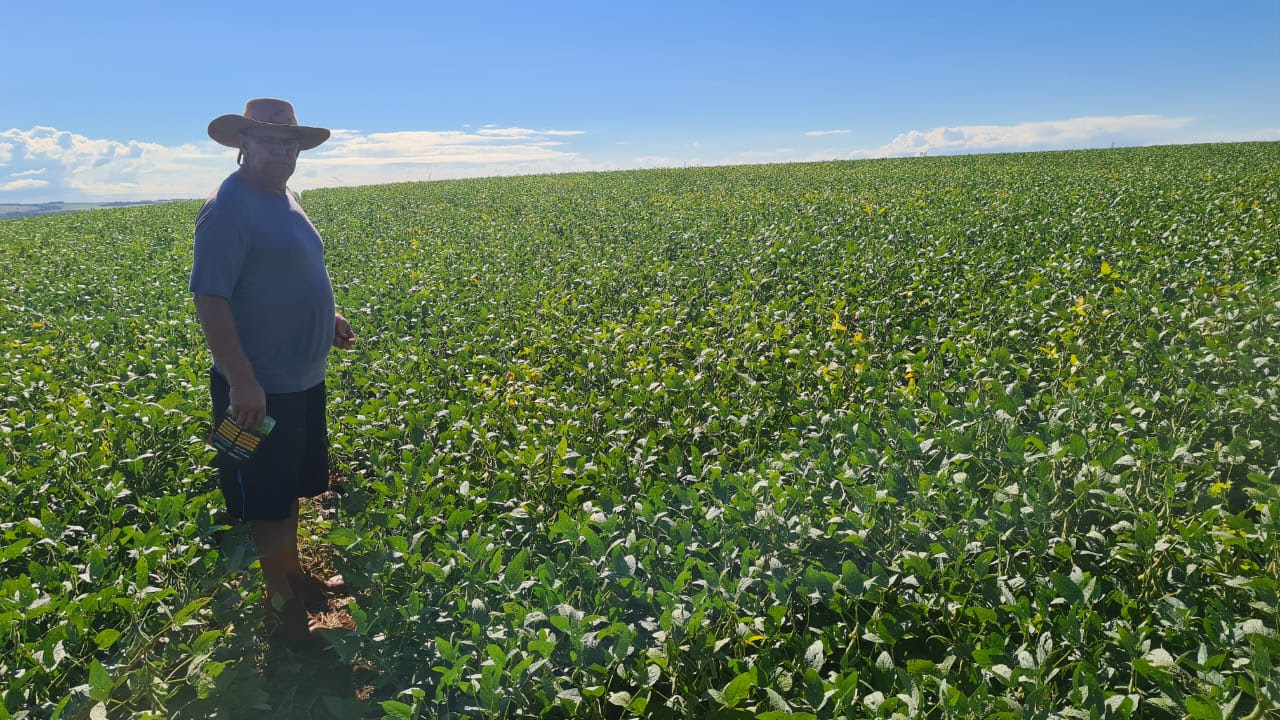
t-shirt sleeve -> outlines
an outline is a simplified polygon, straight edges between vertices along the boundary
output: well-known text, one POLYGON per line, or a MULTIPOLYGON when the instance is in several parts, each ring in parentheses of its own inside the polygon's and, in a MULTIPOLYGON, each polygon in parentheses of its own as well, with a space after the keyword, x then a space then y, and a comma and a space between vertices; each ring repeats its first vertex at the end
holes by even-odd
POLYGON ((194 258, 189 288, 191 292, 230 299, 237 284, 244 261, 247 249, 244 233, 235 221, 232 213, 220 208, 214 203, 210 203, 200 212, 196 223, 194 247, 194 258))

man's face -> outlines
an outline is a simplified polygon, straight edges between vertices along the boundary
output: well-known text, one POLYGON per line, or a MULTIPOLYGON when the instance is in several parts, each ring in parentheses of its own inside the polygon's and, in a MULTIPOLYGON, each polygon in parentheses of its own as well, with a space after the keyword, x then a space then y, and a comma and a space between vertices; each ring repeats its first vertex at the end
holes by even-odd
POLYGON ((243 132, 244 141, 241 148, 244 156, 243 167, 252 174, 272 181, 283 183, 294 173, 299 150, 296 134, 286 130, 254 128, 243 132))

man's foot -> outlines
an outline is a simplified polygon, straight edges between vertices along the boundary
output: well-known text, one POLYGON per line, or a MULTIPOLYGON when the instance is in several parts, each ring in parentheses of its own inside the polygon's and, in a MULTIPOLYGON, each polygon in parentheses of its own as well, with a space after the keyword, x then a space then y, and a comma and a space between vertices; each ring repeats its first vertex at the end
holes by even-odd
POLYGON ((335 576, 327 581, 307 573, 302 574, 289 574, 288 579, 291 587, 296 597, 301 599, 306 609, 316 613, 328 610, 328 598, 345 589, 345 584, 340 576, 335 576))
POLYGON ((299 652, 306 652, 321 649, 324 644, 322 639, 311 631, 309 618, 303 602, 300 598, 296 597, 283 602, 279 609, 274 609, 274 613, 277 624, 275 635, 280 639, 292 650, 299 652))

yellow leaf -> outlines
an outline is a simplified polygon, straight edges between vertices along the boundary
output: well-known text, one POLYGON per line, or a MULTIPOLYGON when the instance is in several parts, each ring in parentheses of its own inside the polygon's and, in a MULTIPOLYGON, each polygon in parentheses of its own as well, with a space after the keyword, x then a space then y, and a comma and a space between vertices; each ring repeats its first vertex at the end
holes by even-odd
POLYGON ((840 316, 838 312, 833 312, 834 318, 830 329, 833 331, 847 331, 847 327, 840 322, 840 316))
POLYGON ((1111 267, 1107 261, 1103 261, 1101 265, 1100 275, 1103 277, 1107 277, 1112 276, 1113 272, 1111 267))
POLYGON ((39 329, 44 327, 45 323, 40 321, 35 322, 31 323, 31 327, 35 329, 39 329))
POLYGON ((759 644, 766 640, 765 636, 759 634, 755 634, 747 637, 744 641, 748 644, 759 644))

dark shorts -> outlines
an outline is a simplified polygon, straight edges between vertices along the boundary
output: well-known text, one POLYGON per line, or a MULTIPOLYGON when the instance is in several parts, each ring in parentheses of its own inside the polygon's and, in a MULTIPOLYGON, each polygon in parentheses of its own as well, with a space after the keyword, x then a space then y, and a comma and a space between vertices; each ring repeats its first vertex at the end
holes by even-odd
MULTIPOLYGON (((276 420, 276 425, 250 458, 239 463, 219 453, 214 462, 219 474, 222 492, 230 515, 237 520, 277 521, 287 519, 292 513, 298 498, 317 496, 328 488, 328 441, 325 412, 326 394, 324 383, 300 392, 266 395, 267 414, 276 420)), ((229 383, 219 372, 210 370, 210 385, 214 428, 221 423, 229 403, 229 383)))

